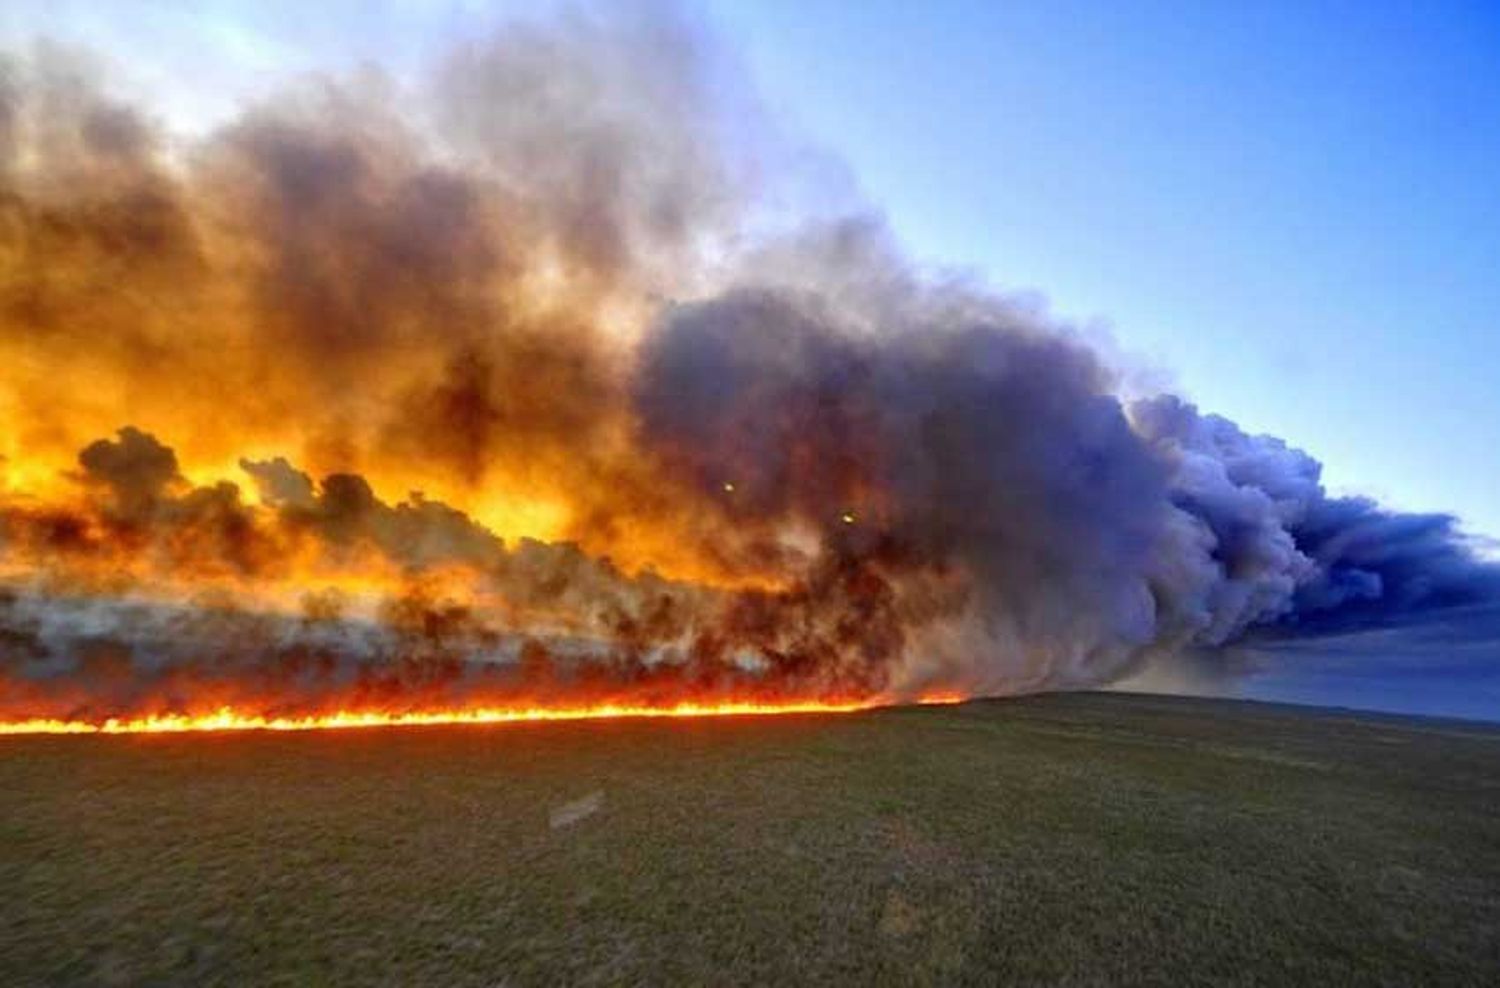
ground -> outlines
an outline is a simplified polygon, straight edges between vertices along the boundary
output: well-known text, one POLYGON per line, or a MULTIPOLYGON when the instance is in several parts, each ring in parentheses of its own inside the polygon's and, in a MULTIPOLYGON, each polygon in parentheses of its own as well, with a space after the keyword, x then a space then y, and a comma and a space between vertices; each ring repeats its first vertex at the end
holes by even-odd
POLYGON ((1104 694, 1077 694, 832 716, 171 737, 0 738, 0 984, 407 984, 806 983, 1495 984, 1500 958, 1500 730, 1466 723, 1350 715, 1256 704, 1104 694))

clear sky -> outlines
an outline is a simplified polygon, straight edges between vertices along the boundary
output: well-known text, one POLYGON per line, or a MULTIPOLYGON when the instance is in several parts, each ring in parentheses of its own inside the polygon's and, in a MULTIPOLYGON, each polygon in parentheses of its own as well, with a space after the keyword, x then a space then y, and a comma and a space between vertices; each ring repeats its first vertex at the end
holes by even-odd
MULTIPOLYGON (((828 2, 824 0, 711 0, 703 12, 744 60, 773 111, 795 131, 847 160, 862 186, 919 259, 974 269, 1002 288, 1037 291, 1068 319, 1109 324, 1117 341, 1202 406, 1299 444, 1323 460, 1333 489, 1371 493, 1403 509, 1455 511, 1477 532, 1500 537, 1500 70, 1500 6, 1492 3, 1268 2, 828 2)), ((176 90, 181 109, 211 113, 258 77, 326 64, 329 55, 403 62, 494 15, 481 4, 400 2, 330 5, 219 3, 185 15, 181 4, 22 3, 0 12, 0 31, 12 39, 42 30, 107 46, 123 60, 197 82, 176 90)))

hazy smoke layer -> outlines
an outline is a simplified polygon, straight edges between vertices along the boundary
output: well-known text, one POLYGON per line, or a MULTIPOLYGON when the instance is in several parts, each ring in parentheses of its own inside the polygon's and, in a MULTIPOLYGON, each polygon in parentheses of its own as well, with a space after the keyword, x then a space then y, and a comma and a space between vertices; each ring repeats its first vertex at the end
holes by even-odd
POLYGON ((1416 621, 1500 598, 1500 570, 1478 558, 1447 516, 1393 514, 1366 500, 1327 497, 1310 456, 1165 395, 1123 407, 1109 366, 1065 328, 977 287, 925 281, 868 217, 789 221, 768 162, 724 117, 723 76, 687 27, 669 18, 576 18, 518 28, 452 53, 415 93, 377 75, 301 81, 202 139, 163 133, 148 110, 120 104, 85 57, 43 46, 0 64, 0 708, 0 717, 117 715, 237 707, 261 713, 615 699, 906 697, 931 689, 1014 691, 1109 681, 1164 651, 1416 621))

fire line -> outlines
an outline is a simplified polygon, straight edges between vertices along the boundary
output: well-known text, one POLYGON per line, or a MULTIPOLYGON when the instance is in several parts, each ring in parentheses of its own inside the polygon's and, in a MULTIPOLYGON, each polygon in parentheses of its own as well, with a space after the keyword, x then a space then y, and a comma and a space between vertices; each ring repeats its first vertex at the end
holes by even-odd
MULTIPOLYGON (((0 735, 157 734, 251 731, 305 731, 426 726, 473 725, 613 719, 637 719, 775 716, 797 714, 844 714, 890 705, 886 702, 872 700, 844 702, 809 701, 780 703, 727 702, 723 703, 686 703, 669 706, 613 704, 573 707, 486 708, 416 712, 342 711, 327 714, 285 717, 243 714, 227 707, 206 715, 165 714, 133 718, 110 718, 101 722, 42 718, 0 723, 0 735)), ((918 699, 920 705, 962 703, 962 696, 941 695, 918 699)))

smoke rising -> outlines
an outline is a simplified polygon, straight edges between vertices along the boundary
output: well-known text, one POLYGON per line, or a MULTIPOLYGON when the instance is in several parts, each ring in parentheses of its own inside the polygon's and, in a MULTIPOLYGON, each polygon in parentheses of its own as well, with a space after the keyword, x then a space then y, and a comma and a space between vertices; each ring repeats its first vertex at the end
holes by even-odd
POLYGON ((202 138, 167 134, 147 109, 122 103, 87 57, 45 45, 6 58, 0 71, 0 601, 0 717, 98 718, 233 708, 271 715, 361 708, 403 711, 508 703, 913 697, 932 690, 1014 692, 1110 682, 1167 653, 1419 623, 1500 600, 1500 569, 1480 558, 1449 516, 1393 513, 1366 499, 1328 497, 1311 456, 1165 394, 1125 404, 1113 367, 1065 326, 981 287, 925 278, 869 214, 774 223, 774 178, 724 117, 720 73, 690 25, 656 13, 523 24, 452 51, 414 93, 378 73, 298 81, 202 138))

